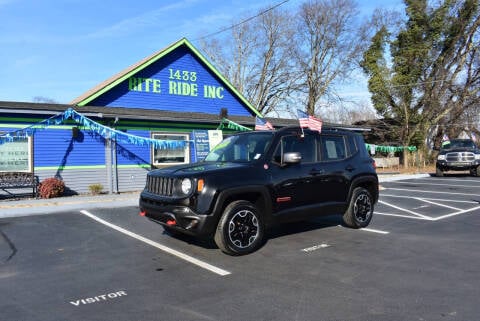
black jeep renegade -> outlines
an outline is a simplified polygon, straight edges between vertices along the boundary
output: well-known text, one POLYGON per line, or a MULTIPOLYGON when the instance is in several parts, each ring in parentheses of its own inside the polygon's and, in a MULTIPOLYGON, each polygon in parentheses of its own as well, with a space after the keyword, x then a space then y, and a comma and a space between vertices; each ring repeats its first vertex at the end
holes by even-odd
POLYGON ((366 149, 363 138, 360 134, 349 131, 336 129, 324 129, 321 134, 316 131, 304 130, 298 127, 288 127, 275 131, 257 131, 238 134, 226 138, 213 149, 202 162, 153 170, 148 173, 145 188, 141 194, 139 203, 141 214, 163 225, 168 232, 179 232, 201 237, 213 237, 218 247, 227 254, 240 255, 252 252, 262 245, 266 228, 275 223, 303 220, 313 216, 338 214, 343 215, 344 224, 353 228, 361 228, 369 225, 378 197, 378 181, 373 162, 366 149))

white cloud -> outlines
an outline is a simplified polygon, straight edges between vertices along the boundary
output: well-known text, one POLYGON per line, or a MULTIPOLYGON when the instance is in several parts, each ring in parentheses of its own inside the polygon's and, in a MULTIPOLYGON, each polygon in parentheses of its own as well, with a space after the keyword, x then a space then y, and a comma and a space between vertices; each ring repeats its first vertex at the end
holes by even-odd
MULTIPOLYGON (((120 34, 122 35, 144 29, 148 27, 157 26, 157 27, 164 21, 172 18, 173 16, 168 15, 169 12, 187 8, 194 4, 199 0, 185 0, 183 1, 161 7, 155 10, 147 12, 143 14, 125 19, 115 24, 97 31, 88 35, 89 38, 106 38, 120 34)), ((179 16, 178 12, 175 17, 179 16)))

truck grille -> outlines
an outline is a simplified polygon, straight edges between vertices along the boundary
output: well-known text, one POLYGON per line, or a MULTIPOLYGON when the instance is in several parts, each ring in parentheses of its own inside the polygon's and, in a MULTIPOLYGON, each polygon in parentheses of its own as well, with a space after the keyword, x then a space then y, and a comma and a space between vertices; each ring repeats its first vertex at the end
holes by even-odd
POLYGON ((474 153, 470 152, 452 152, 446 154, 446 158, 447 162, 470 162, 474 161, 475 157, 474 153))
POLYGON ((146 186, 146 190, 151 193, 164 196, 171 196, 173 195, 175 179, 173 178, 162 177, 152 176, 147 175, 146 186))

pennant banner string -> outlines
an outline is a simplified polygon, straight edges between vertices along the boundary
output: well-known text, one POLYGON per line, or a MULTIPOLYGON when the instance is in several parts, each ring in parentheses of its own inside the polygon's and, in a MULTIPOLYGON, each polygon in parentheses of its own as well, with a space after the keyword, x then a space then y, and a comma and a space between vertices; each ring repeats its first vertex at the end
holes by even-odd
POLYGON ((226 118, 223 118, 220 124, 217 129, 220 130, 225 128, 238 131, 250 131, 253 130, 249 128, 241 125, 230 120, 226 118))
POLYGON ((133 135, 117 130, 111 128, 98 123, 90 119, 70 108, 68 108, 65 112, 58 114, 28 127, 1 135, 0 136, 0 145, 4 143, 9 142, 24 140, 28 137, 32 136, 37 130, 44 130, 50 126, 57 125, 63 123, 70 118, 77 123, 89 128, 89 129, 105 138, 141 146, 152 146, 157 149, 179 149, 184 148, 191 142, 188 140, 161 140, 133 135))
POLYGON ((405 150, 405 149, 411 152, 417 151, 417 147, 415 146, 386 146, 370 144, 366 143, 365 145, 368 151, 370 151, 373 147, 376 151, 388 153, 391 152, 399 152, 405 150))

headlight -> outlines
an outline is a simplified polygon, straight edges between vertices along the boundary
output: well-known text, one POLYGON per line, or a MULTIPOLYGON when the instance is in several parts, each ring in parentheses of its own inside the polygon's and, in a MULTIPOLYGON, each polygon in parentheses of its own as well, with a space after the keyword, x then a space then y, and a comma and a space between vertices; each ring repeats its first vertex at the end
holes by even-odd
POLYGON ((182 193, 187 195, 191 193, 192 191, 192 185, 193 187, 192 181, 188 178, 184 178, 181 183, 181 189, 182 193))
POLYGON ((480 160, 480 154, 475 154, 475 160, 480 160))
POLYGON ((446 158, 445 154, 441 154, 443 155, 438 155, 437 160, 445 160, 446 158))

